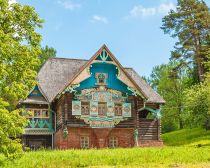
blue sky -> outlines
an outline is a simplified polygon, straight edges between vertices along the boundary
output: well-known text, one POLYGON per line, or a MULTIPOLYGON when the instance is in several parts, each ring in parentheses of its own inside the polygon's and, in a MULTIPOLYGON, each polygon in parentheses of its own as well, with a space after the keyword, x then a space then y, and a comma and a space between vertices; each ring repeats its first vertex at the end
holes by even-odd
MULTIPOLYGON (((162 17, 167 14, 168 10, 175 7, 177 1, 173 0, 43 0, 17 0, 17 2, 34 6, 41 18, 45 20, 42 30, 38 30, 43 37, 42 46, 47 45, 56 48, 58 57, 88 59, 105 43, 111 51, 121 63, 124 67, 133 67, 140 75, 149 76, 154 66, 164 63, 167 63, 170 56, 170 52, 173 48, 175 41, 168 35, 164 35, 163 31, 160 29, 162 17)), ((207 4, 210 5, 210 0, 206 0, 207 4)))

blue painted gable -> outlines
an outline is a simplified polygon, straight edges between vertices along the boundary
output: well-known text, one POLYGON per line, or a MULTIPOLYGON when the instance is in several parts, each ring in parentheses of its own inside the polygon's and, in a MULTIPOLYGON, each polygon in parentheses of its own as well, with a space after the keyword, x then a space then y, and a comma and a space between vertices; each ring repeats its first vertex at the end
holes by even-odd
POLYGON ((106 87, 112 89, 120 91, 129 95, 132 95, 132 92, 126 88, 128 88, 129 87, 117 78, 118 73, 119 73, 116 65, 107 63, 105 62, 98 62, 100 63, 95 63, 91 64, 90 71, 91 75, 92 76, 87 79, 81 82, 79 87, 75 89, 78 91, 79 90, 96 87, 98 86, 97 84, 96 73, 105 73, 107 74, 106 87))
POLYGON ((44 97, 40 91, 37 85, 36 85, 32 91, 30 93, 28 97, 35 97, 33 96, 38 97, 44 97))

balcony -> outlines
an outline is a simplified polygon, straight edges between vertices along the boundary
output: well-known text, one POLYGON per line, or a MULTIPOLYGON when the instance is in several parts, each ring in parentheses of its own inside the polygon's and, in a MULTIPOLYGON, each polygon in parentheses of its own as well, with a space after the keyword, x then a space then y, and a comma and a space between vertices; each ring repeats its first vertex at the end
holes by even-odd
POLYGON ((53 129, 52 126, 52 120, 49 118, 29 118, 29 120, 28 118, 29 122, 26 128, 33 128, 31 129, 40 128, 38 129, 42 128, 46 128, 45 129, 47 128, 51 130, 53 129))

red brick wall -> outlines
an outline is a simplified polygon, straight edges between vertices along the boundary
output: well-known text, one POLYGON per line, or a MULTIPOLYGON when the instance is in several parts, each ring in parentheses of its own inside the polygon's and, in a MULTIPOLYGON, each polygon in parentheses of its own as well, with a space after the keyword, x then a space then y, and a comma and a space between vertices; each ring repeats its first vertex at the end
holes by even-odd
POLYGON ((133 133, 133 129, 128 129, 124 128, 120 129, 120 128, 107 129, 103 129, 83 128, 68 128, 68 133, 69 131, 68 137, 65 139, 63 139, 63 135, 62 130, 59 130, 55 135, 55 148, 63 149, 76 148, 80 148, 80 136, 89 136, 90 140, 90 147, 97 148, 104 148, 108 147, 108 141, 110 136, 116 136, 118 139, 118 146, 121 147, 132 147, 134 146, 133 133))

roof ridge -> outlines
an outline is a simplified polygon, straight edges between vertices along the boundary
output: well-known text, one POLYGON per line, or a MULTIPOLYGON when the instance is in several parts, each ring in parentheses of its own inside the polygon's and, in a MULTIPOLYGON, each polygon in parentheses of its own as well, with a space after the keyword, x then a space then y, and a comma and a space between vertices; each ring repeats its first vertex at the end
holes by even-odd
MULTIPOLYGON (((87 61, 90 59, 84 59, 76 58, 72 58, 58 57, 54 57, 52 58, 48 58, 51 59, 61 59, 74 60, 87 61)), ((131 67, 125 67, 123 66, 124 69, 134 69, 131 67)))
POLYGON ((84 61, 88 61, 88 59, 84 59, 76 58, 72 58, 58 57, 51 57, 53 58, 49 58, 49 60, 52 59, 58 59, 71 60, 77 60, 84 61))

